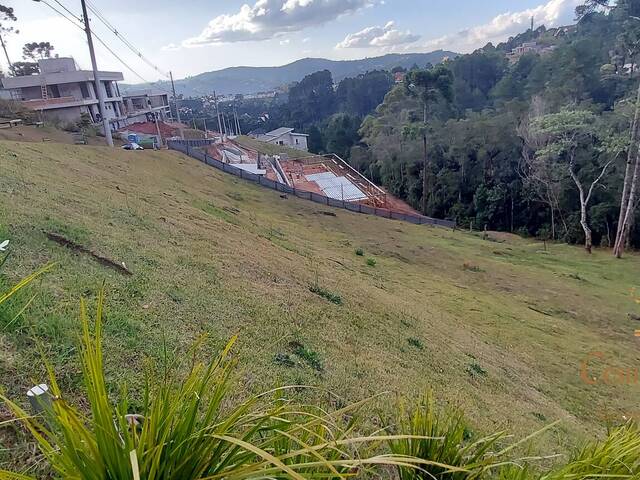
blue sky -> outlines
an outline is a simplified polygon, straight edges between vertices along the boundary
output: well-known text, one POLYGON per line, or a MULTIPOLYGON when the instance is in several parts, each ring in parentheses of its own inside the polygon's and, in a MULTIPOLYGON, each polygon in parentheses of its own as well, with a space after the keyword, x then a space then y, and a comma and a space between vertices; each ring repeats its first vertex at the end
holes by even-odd
MULTIPOLYGON (((322 57, 336 59, 354 59, 394 52, 421 52, 441 48, 465 53, 479 47, 490 41, 497 42, 526 29, 531 15, 548 26, 570 23, 577 0, 249 0, 242 1, 230 0, 90 0, 107 19, 163 71, 171 69, 178 78, 225 67, 243 65, 261 66, 280 65, 305 57, 322 57)), ((32 41, 50 41, 60 56, 73 56, 83 69, 89 67, 84 33, 40 2, 25 0, 4 0, 5 4, 14 7, 21 33, 7 37, 11 61, 20 61, 22 44, 32 41)), ((94 17, 91 27, 145 80, 156 80, 162 76, 138 58, 94 17)), ((105 48, 97 44, 100 69, 123 71, 126 80, 133 83, 142 80, 119 63, 105 48)), ((57 0, 74 13, 80 14, 79 0, 57 0)), ((56 0, 46 0, 53 6, 60 9, 56 0)))

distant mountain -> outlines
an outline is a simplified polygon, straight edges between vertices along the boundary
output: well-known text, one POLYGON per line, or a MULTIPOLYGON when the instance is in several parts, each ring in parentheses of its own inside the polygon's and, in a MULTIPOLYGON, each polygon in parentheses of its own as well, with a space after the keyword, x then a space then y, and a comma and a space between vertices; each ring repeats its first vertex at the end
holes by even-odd
MULTIPOLYGON (((334 81, 338 82, 345 78, 355 76, 374 70, 389 70, 397 66, 408 68, 415 64, 423 66, 428 63, 437 64, 446 57, 456 57, 457 53, 441 50, 428 53, 391 54, 383 56, 357 60, 337 61, 319 58, 305 58, 283 66, 275 67, 233 67, 205 73, 175 81, 177 93, 187 96, 197 96, 215 91, 219 94, 248 94, 272 90, 302 79, 306 75, 326 69, 332 72, 334 81)), ((149 85, 124 85, 123 90, 130 90, 144 88, 149 85)), ((153 85, 167 89, 171 88, 169 82, 158 82, 153 85)))

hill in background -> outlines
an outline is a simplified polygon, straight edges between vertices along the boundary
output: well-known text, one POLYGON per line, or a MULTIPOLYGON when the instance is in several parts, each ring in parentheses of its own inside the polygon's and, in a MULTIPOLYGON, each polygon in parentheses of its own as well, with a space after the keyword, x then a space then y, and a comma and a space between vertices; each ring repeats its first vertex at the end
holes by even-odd
MULTIPOLYGON (((184 355, 192 342, 206 332, 209 350, 213 356, 233 334, 240 334, 238 395, 282 384, 313 385, 328 389, 348 402, 390 390, 415 395, 431 387, 440 401, 462 404, 480 431, 506 430, 521 436, 561 418, 561 428, 542 445, 544 453, 559 453, 567 443, 577 443, 584 432, 603 431, 603 415, 636 411, 638 385, 605 385, 601 378, 607 365, 630 368, 640 364, 640 357, 628 313, 639 312, 628 290, 637 281, 640 259, 636 254, 617 261, 605 250, 588 257, 580 248, 540 242, 492 232, 486 241, 478 234, 421 226, 335 210, 246 183, 174 152, 135 151, 57 144, 0 142, 2 173, 0 177, 0 239, 10 238, 11 254, 0 275, 0 291, 50 261, 58 264, 18 301, 0 311, 0 378, 10 397, 19 398, 33 381, 43 380, 45 372, 30 336, 39 337, 66 391, 77 394, 79 370, 75 352, 79 296, 88 297, 90 304, 104 280, 107 292, 105 352, 111 386, 125 379, 134 397, 141 391, 146 360, 184 355), (90 256, 49 241, 46 232, 58 233, 119 263, 124 261, 133 276, 105 266, 90 256), (588 372, 600 382, 590 386, 580 378, 581 364, 592 350, 603 352, 606 360, 592 363, 588 372), (23 316, 13 318, 32 293, 38 294, 23 316)), ((307 401, 328 400, 326 389, 295 392, 307 401)))
MULTIPOLYGON (((331 71, 334 81, 338 82, 346 77, 352 77, 374 70, 390 70, 397 66, 408 68, 415 64, 423 67, 429 63, 435 64, 440 62, 446 57, 455 57, 457 53, 441 50, 428 53, 391 54, 385 56, 368 58, 359 60, 337 61, 319 58, 305 58, 286 65, 274 67, 233 67, 205 73, 175 81, 176 92, 185 96, 200 96, 204 94, 211 94, 214 90, 219 94, 247 94, 271 90, 300 80, 307 75, 322 70, 327 70, 331 71)), ((144 84, 123 85, 124 90, 133 90, 149 86, 144 84)), ((167 82, 156 82, 154 86, 170 89, 171 84, 167 82)))

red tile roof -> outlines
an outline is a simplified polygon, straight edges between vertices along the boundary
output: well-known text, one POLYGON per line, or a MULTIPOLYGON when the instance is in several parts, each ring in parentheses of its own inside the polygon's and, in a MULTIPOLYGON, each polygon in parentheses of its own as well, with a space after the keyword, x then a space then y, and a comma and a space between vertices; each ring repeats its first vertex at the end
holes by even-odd
MULTIPOLYGON (((128 131, 141 134, 153 135, 157 135, 157 131, 156 127, 155 122, 140 122, 131 124, 119 130, 124 131, 128 131)), ((162 136, 165 137, 169 137, 178 135, 179 133, 178 129, 174 127, 163 122, 157 122, 162 136)))

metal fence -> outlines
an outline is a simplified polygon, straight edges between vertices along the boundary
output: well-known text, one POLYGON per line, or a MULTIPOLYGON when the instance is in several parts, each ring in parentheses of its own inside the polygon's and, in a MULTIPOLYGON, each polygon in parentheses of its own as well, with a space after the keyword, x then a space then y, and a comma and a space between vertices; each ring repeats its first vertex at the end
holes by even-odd
POLYGON ((454 221, 436 219, 429 217, 418 215, 401 213, 381 208, 377 208, 359 203, 346 201, 332 198, 313 192, 298 189, 262 176, 251 173, 237 167, 232 164, 224 163, 208 155, 197 147, 211 145, 212 140, 168 140, 167 144, 170 149, 178 151, 198 160, 210 166, 230 174, 261 185, 270 189, 289 194, 293 194, 297 197, 332 207, 345 209, 354 212, 407 222, 415 224, 434 225, 449 228, 455 228, 456 224, 454 221))

